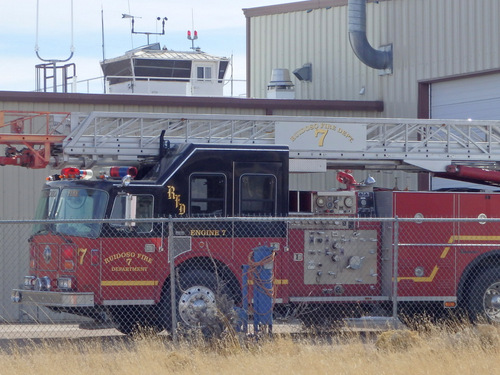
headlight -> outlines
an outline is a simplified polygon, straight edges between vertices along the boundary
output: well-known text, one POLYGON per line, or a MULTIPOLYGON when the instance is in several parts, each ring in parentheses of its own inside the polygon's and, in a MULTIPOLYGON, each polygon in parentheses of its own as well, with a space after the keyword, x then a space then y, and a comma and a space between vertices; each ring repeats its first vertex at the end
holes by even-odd
POLYGON ((14 303, 20 303, 22 299, 22 295, 20 291, 16 290, 11 292, 11 301, 14 303))
POLYGON ((23 284, 23 288, 26 289, 33 289, 34 287, 36 277, 34 276, 24 276, 23 284))
POLYGON ((74 285, 74 281, 73 278, 69 277, 60 277, 57 281, 58 288, 63 290, 66 289, 66 290, 73 289, 74 285))
POLYGON ((44 276, 44 277, 37 278, 35 281, 35 285, 34 289, 37 291, 50 291, 51 287, 51 281, 49 277, 48 276, 44 276))

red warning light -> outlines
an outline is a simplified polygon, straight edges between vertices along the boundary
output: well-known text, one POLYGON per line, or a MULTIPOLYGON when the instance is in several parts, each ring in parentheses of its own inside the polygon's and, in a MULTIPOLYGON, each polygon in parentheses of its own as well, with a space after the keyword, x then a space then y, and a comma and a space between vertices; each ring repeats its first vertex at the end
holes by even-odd
POLYGON ((64 178, 71 179, 80 178, 80 170, 77 168, 71 167, 67 167, 69 168, 64 168, 61 170, 61 174, 62 178, 64 178))
POLYGON ((111 167, 109 170, 109 176, 112 178, 122 178, 128 175, 132 177, 133 178, 137 176, 137 168, 135 167, 111 167))

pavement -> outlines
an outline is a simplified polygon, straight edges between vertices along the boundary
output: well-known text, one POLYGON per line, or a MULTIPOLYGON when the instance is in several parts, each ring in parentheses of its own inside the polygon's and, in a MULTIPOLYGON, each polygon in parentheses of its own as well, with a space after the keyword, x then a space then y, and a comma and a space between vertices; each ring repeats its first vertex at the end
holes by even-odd
MULTIPOLYGON (((119 333, 112 325, 78 324, 13 324, 5 323, 0 325, 0 350, 9 353, 15 348, 29 347, 48 340, 51 342, 85 342, 93 340, 97 338, 114 343, 118 341, 124 343, 130 342, 133 338, 119 333)), ((345 325, 335 330, 337 333, 342 332, 352 332, 363 335, 377 333, 389 329, 399 329, 404 328, 399 321, 394 322, 390 319, 372 318, 366 318, 364 319, 351 319, 345 321, 345 325)), ((276 321, 272 328, 273 334, 289 334, 295 337, 306 335, 311 335, 311 331, 306 331, 300 321, 296 320, 285 322, 276 321)), ((253 332, 253 325, 249 323, 249 331, 253 332)), ((317 334, 329 334, 318 329, 317 334)), ((168 333, 160 333, 167 339, 169 339, 168 333)), ((332 330, 330 330, 330 334, 334 334, 332 330)))

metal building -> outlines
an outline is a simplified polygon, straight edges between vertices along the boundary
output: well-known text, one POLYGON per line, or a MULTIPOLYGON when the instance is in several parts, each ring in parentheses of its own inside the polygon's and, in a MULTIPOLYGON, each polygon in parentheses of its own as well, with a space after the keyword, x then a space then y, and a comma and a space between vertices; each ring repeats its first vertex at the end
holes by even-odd
POLYGON ((500 2, 496 0, 392 0, 366 1, 365 29, 368 42, 374 50, 386 51, 392 47, 392 67, 384 69, 371 68, 359 60, 350 44, 356 30, 360 30, 359 9, 364 7, 365 0, 311 0, 264 7, 244 9, 247 22, 247 89, 250 97, 266 98, 266 87, 274 69, 287 69, 298 74, 290 74, 297 99, 380 100, 385 104, 381 117, 498 119, 500 114, 500 26, 498 19, 500 12, 500 2), (307 75, 299 77, 304 71, 307 75))

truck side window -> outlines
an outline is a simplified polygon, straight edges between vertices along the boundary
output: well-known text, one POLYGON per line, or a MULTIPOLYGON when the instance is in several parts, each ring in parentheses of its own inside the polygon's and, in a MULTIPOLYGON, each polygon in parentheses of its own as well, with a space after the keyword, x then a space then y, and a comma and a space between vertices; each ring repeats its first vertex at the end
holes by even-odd
POLYGON ((194 216, 225 216, 225 204, 226 178, 224 174, 193 174, 190 178, 189 215, 194 216))
MULTIPOLYGON (((135 218, 153 218, 153 213, 154 199, 152 195, 136 195, 135 218)), ((126 195, 118 195, 115 199, 112 210, 110 219, 120 219, 126 217, 126 195)), ((136 232, 142 233, 151 232, 152 230, 152 222, 136 222, 134 226, 136 232)), ((124 227, 126 223, 113 223, 112 226, 119 227, 124 227)))
POLYGON ((254 174, 245 174, 241 176, 240 183, 240 199, 241 215, 274 215, 276 210, 276 178, 274 175, 254 174))

